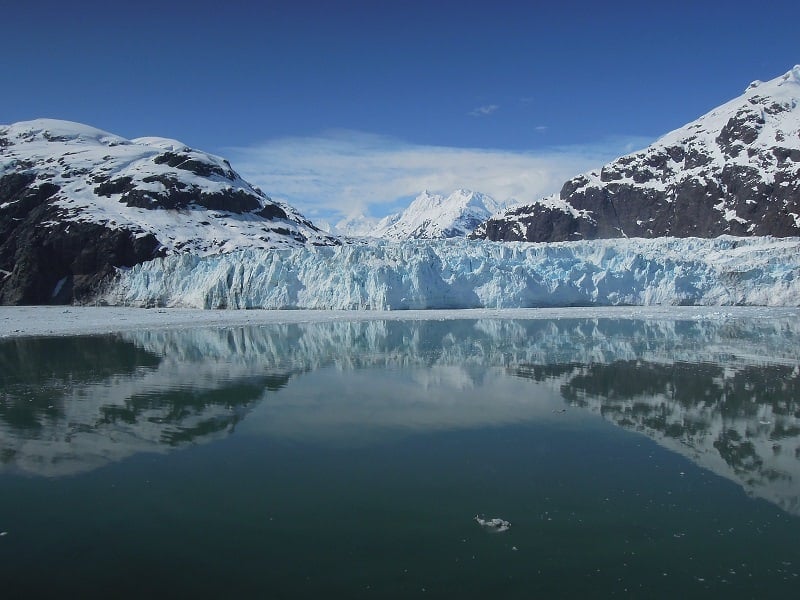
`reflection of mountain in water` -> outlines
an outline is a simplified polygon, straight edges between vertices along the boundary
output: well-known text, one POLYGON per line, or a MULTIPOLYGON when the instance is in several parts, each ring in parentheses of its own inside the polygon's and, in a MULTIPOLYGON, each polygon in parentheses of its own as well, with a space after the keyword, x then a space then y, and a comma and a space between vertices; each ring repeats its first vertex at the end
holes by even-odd
POLYGON ((788 364, 742 364, 733 353, 729 364, 676 362, 663 364, 641 360, 618 360, 608 363, 545 365, 523 365, 512 369, 514 374, 540 381, 554 378, 561 382, 561 394, 572 405, 586 407, 622 427, 644 433, 666 447, 689 457, 700 465, 741 484, 750 492, 776 503, 789 512, 800 513, 800 366, 788 364))
POLYGON ((165 451, 171 447, 212 439, 230 432, 267 390, 276 390, 286 385, 290 375, 262 370, 257 373, 227 368, 224 362, 208 363, 174 362, 117 337, 108 336, 87 338, 23 339, 0 343, 0 463, 4 466, 45 475, 60 475, 88 470, 142 451, 165 451))
POLYGON ((44 420, 62 418, 62 406, 56 401, 62 396, 66 385, 85 385, 97 380, 111 376, 132 373, 138 368, 154 367, 158 365, 158 357, 132 344, 121 343, 113 338, 75 338, 38 339, 34 338, 13 340, 0 344, 0 383, 3 393, 3 401, 0 405, 0 419, 12 428, 34 431, 41 427, 44 420))
MULTIPOLYGON (((401 419, 413 419, 415 428, 470 427, 536 418, 529 398, 505 398, 494 390, 504 372, 534 380, 573 404, 587 407, 621 426, 641 432, 793 512, 800 512, 800 410, 798 406, 800 321, 764 318, 681 321, 594 320, 580 319, 513 321, 504 320, 340 322, 178 331, 145 331, 105 337, 13 340, 0 343, 0 459, 5 467, 51 476, 84 471, 143 451, 156 452, 225 437, 254 407, 304 373, 324 367, 343 370, 389 367, 395 370, 413 367, 407 403, 397 408, 395 397, 383 403, 391 410, 365 411, 365 399, 331 398, 326 408, 362 430, 397 427, 401 419), (491 396, 491 411, 472 399, 491 396), (432 405, 433 389, 449 403, 432 405)), ((342 421, 320 419, 300 405, 292 407, 295 433, 306 427, 341 427, 342 421)))

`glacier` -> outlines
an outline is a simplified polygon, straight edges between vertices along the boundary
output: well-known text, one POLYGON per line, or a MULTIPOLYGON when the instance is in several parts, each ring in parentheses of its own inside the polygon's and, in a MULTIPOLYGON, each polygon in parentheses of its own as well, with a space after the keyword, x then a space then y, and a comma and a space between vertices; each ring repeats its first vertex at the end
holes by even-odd
POLYGON ((400 242, 376 241, 370 244, 267 250, 252 248, 216 255, 183 254, 168 256, 121 270, 95 301, 99 303, 124 306, 249 309, 382 310, 644 305, 725 305, 800 306, 800 238, 741 238, 725 236, 713 239, 689 238, 625 239, 551 243, 507 243, 463 240, 412 240, 400 242))

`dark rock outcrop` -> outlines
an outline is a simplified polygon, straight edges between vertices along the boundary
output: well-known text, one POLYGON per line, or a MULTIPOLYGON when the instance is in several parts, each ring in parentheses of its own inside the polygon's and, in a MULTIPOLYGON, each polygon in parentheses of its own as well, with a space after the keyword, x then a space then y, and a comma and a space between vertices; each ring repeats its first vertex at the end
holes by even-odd
POLYGON ((94 223, 64 221, 58 208, 48 202, 60 189, 51 183, 31 188, 31 176, 12 174, 0 178, 0 304, 63 304, 89 300, 100 284, 119 267, 128 267, 163 254, 162 244, 151 234, 137 234, 126 229, 115 229, 94 223))

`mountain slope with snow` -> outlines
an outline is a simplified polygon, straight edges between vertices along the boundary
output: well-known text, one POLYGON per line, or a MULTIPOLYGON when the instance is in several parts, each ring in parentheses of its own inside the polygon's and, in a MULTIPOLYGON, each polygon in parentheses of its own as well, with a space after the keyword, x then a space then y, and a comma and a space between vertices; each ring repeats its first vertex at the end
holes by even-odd
POLYGON ((192 149, 177 141, 153 137, 130 140, 84 125, 65 121, 41 119, 0 127, 0 304, 67 302, 84 297, 116 267, 125 267, 182 250, 202 255, 244 248, 285 248, 307 243, 327 244, 336 243, 289 206, 272 200, 241 178, 224 159, 192 149))
POLYGON ((757 235, 800 236, 800 68, 799 64, 786 74, 767 82, 753 82, 742 95, 663 137, 646 149, 617 159, 599 170, 578 176, 565 183, 560 193, 526 206, 514 207, 482 224, 473 234, 474 238, 504 241, 556 241, 624 237, 696 236, 711 237, 727 234, 741 236, 757 235))
POLYGON ((464 237, 473 231, 476 227, 501 209, 501 205, 491 197, 483 193, 460 189, 447 196, 424 191, 402 212, 389 215, 379 220, 371 220, 363 217, 347 219, 336 224, 336 230, 342 234, 399 240, 412 239, 438 239, 464 237))

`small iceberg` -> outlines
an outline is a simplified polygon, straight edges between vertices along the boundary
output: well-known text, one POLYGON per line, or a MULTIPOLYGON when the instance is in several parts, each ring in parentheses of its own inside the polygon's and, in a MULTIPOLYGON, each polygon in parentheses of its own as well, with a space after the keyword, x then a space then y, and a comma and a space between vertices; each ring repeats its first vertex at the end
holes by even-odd
POLYGON ((473 519, 481 526, 489 531, 498 533, 508 531, 511 525, 509 521, 499 518, 484 519, 477 515, 473 519))

